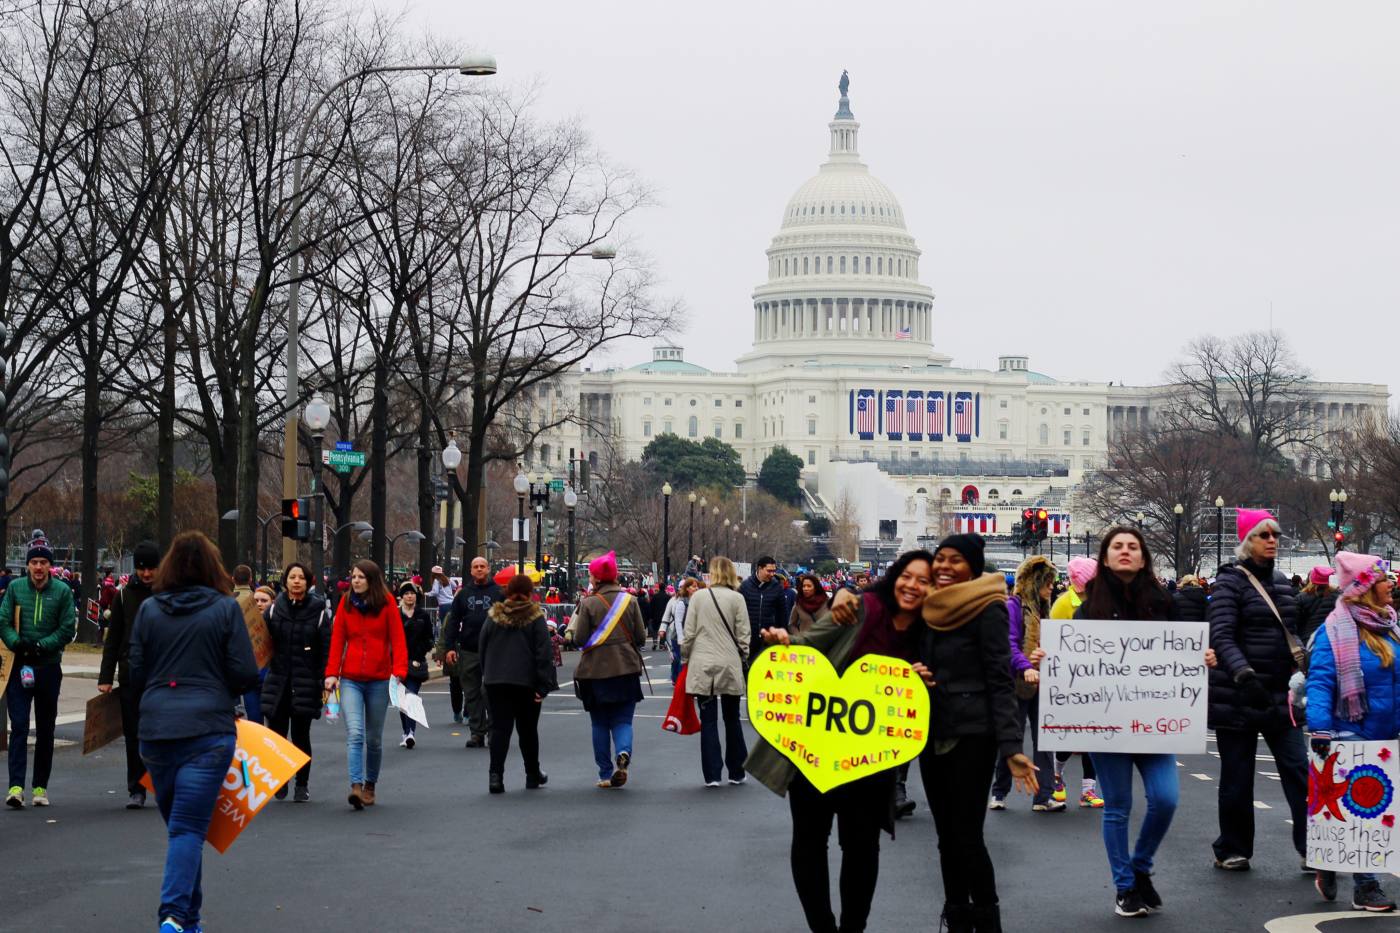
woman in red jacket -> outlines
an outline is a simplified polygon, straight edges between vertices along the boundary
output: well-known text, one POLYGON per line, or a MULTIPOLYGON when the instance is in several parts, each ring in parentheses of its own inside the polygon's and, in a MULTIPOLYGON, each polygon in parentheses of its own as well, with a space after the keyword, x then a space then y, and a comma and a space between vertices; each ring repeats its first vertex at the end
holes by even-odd
POLYGON ((406 640, 397 605, 389 592, 379 565, 364 559, 352 565, 349 590, 342 599, 335 614, 324 685, 328 691, 340 686, 342 707, 347 733, 347 755, 351 789, 347 800, 356 811, 375 804, 375 791, 382 758, 382 733, 387 711, 390 675, 405 679, 408 665, 406 640))

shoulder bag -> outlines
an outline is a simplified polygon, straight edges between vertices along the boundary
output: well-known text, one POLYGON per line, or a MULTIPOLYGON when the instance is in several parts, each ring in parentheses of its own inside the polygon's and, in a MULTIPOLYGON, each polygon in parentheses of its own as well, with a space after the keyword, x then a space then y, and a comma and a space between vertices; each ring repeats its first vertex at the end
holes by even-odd
POLYGON ((1274 615, 1285 636, 1286 642, 1295 664, 1300 671, 1306 671, 1306 653, 1293 632, 1288 629, 1270 595, 1255 576, 1246 569, 1241 570, 1274 615))
POLYGON ((719 604, 712 588, 707 590, 720 617, 724 624, 726 632, 730 635, 731 641, 735 648, 740 660, 742 673, 747 676, 748 668, 748 664, 744 657, 743 650, 739 644, 736 636, 734 635, 732 626, 719 604))

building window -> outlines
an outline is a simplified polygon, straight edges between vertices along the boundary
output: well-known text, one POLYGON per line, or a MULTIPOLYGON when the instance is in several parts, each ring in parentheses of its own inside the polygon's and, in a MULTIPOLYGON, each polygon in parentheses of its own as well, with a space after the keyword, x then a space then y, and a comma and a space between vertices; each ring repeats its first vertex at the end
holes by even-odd
POLYGON ((839 260, 839 272, 843 275, 846 271, 846 257, 843 255, 839 260))
POLYGON ((698 436, 698 419, 694 416, 690 416, 688 420, 688 436, 694 438, 698 436))
POLYGON ((1086 416, 1090 415, 1090 410, 1088 407, 1084 407, 1086 408, 1083 408, 1083 415, 1086 416))
POLYGON ((1042 407, 1041 410, 1041 415, 1045 415, 1048 414, 1048 410, 1046 407, 1042 407))
POLYGON ((1070 446, 1072 442, 1071 437, 1072 431, 1068 428, 1063 430, 1063 446, 1070 446))
POLYGON ((807 449, 807 465, 816 465, 816 449, 807 449))
POLYGON ((1082 431, 1082 446, 1091 446, 1091 432, 1088 428, 1082 431))
POLYGON ((1067 406, 1063 408, 1063 414, 1068 417, 1071 413, 1071 408, 1067 406))
POLYGON ((722 400, 717 397, 714 401, 714 407, 718 408, 722 406, 722 400))
POLYGON ((1039 441, 1040 445, 1044 446, 1048 445, 1048 425, 1042 423, 1039 427, 1039 441))
POLYGON ((698 403, 698 399, 692 398, 688 401, 691 407, 696 407, 698 403))
POLYGON ((643 405, 648 407, 652 405, 652 397, 648 396, 643 398, 643 405))
POLYGON ((1002 410, 1008 408, 1008 401, 1005 399, 1001 399, 999 402, 999 406, 1002 410))
POLYGON ((734 425, 734 439, 742 439, 743 435, 743 424, 739 422, 734 425))
POLYGON ((877 257, 876 264, 876 270, 877 274, 882 275, 884 274, 884 262, 883 257, 877 257))
POLYGON ((652 437, 652 422, 648 420, 643 422, 643 437, 652 437))
POLYGON ((808 399, 808 404, 815 404, 817 400, 816 395, 809 394, 808 399))
POLYGON ((813 418, 809 418, 807 421, 807 432, 809 436, 815 436, 817 432, 817 419, 813 418))
POLYGON ((743 408, 743 399, 735 399, 735 408, 743 408))
POLYGON ((826 269, 827 274, 832 274, 833 270, 833 256, 827 256, 826 269))
POLYGON ((718 422, 715 422, 713 428, 713 434, 715 438, 722 438, 722 423, 718 422))
POLYGON ((670 407, 672 404, 672 398, 669 397, 665 398, 663 403, 665 407, 670 407))
POLYGON ((865 258, 865 274, 867 275, 871 274, 871 257, 867 256, 865 258))
POLYGON ((673 428, 673 424, 671 420, 668 419, 663 422, 663 433, 669 435, 674 433, 673 428))
POLYGON ((803 257, 803 274, 810 274, 810 268, 809 257, 803 257))

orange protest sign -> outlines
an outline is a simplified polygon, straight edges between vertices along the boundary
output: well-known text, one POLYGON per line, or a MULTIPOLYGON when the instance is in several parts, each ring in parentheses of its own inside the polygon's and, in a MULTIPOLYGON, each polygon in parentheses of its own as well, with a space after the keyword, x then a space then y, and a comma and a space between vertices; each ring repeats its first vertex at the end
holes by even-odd
MULTIPOLYGON (((222 785, 206 839, 218 852, 224 853, 263 806, 311 758, 285 739, 264 726, 240 719, 237 723, 237 745, 222 785)), ((154 793, 150 777, 146 775, 141 782, 154 793)))

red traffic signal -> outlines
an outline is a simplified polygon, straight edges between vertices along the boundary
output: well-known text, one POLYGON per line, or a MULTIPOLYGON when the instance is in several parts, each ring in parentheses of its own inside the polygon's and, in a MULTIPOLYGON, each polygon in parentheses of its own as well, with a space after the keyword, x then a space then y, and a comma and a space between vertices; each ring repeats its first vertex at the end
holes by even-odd
POLYGON ((1334 541, 1339 545, 1343 543, 1345 539, 1344 533, 1340 531, 1334 532, 1334 541))

